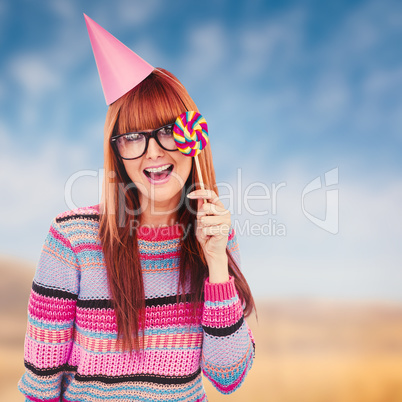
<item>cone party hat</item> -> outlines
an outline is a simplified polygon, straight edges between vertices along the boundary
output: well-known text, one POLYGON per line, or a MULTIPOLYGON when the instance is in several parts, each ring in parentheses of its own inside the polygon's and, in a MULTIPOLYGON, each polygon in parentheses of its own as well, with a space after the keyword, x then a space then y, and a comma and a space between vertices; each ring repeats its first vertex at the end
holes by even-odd
POLYGON ((94 55, 107 105, 111 104, 133 88, 146 78, 155 68, 149 64, 85 14, 84 15, 94 55))

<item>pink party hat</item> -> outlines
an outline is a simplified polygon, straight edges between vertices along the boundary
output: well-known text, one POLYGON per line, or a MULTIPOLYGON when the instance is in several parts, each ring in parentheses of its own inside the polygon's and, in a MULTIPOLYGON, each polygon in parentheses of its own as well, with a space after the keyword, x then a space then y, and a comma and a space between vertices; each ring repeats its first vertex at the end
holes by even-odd
POLYGON ((85 14, 84 15, 94 55, 100 77, 103 90, 107 105, 109 105, 118 99, 145 79, 155 68, 149 64, 85 14))

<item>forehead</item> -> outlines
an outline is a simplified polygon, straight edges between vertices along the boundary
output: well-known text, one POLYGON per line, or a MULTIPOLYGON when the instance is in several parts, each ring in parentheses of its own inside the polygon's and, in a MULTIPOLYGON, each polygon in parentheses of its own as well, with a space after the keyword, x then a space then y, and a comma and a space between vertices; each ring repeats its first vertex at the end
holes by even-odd
POLYGON ((180 114, 180 112, 176 114, 172 111, 163 113, 163 115, 157 114, 150 114, 149 112, 145 115, 133 113, 129 115, 123 112, 124 113, 120 113, 116 126, 118 133, 137 132, 151 132, 168 125, 173 125, 180 114))
POLYGON ((186 110, 184 104, 172 94, 161 96, 161 94, 154 92, 151 97, 149 93, 145 95, 141 94, 135 94, 132 98, 128 98, 121 106, 117 124, 117 128, 120 133, 128 132, 149 131, 174 123, 177 117, 186 110))
POLYGON ((138 132, 147 133, 151 133, 159 130, 164 128, 167 129, 172 128, 174 124, 174 120, 172 123, 168 123, 166 126, 166 124, 162 126, 149 129, 144 129, 136 131, 138 132))

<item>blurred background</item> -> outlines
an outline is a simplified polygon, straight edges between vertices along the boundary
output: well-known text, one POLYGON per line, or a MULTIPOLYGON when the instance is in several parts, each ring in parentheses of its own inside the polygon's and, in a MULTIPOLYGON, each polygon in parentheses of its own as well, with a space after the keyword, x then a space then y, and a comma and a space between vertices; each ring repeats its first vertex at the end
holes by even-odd
MULTIPOLYGON (((402 401, 402 215, 400 210, 402 199, 402 3, 398 1, 309 1, 219 0, 191 1, 133 0, 99 1, 1 0, 0 5, 0 317, 0 401, 21 401, 15 386, 23 370, 23 343, 26 321, 26 305, 34 270, 52 219, 61 211, 99 203, 103 162, 103 125, 107 110, 83 16, 84 12, 152 65, 168 69, 182 81, 208 123, 218 184, 223 202, 231 212, 240 245, 243 270, 257 301, 259 320, 249 319, 257 341, 255 365, 242 388, 225 401, 340 401, 402 401)), ((219 402, 221 398, 207 383, 209 400, 219 402)))

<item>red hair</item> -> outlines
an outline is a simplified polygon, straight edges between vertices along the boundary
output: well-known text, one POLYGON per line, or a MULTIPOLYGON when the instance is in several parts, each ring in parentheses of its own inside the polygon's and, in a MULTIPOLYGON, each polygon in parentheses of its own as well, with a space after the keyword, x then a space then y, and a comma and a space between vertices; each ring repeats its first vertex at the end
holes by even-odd
MULTIPOLYGON (((198 111, 197 107, 187 92, 174 75, 164 69, 155 69, 145 80, 109 106, 105 122, 104 139, 104 178, 100 214, 100 229, 99 234, 104 253, 109 287, 117 319, 118 335, 124 349, 136 350, 140 348, 141 331, 144 327, 145 315, 145 296, 136 234, 130 223, 133 219, 138 223, 139 215, 122 213, 119 203, 122 199, 121 186, 129 186, 131 181, 126 172, 124 166, 115 154, 110 144, 110 136, 121 133, 156 128, 172 122, 182 113, 189 110, 198 111)), ((181 300, 185 301, 184 284, 189 278, 191 286, 191 300, 194 304, 194 315, 203 298, 203 283, 208 274, 208 270, 202 250, 193 230, 189 230, 187 236, 181 240, 180 275, 178 290, 181 300)), ((231 255, 227 252, 229 260, 229 273, 234 277, 239 296, 243 303, 245 316, 250 315, 255 306, 249 286, 231 255)), ((218 194, 211 150, 209 146, 198 156, 205 186, 218 194)), ((196 215, 192 212, 197 210, 196 200, 190 200, 190 209, 183 203, 178 210, 178 220, 182 227, 195 227, 196 215)), ((130 211, 139 211, 140 207, 137 189, 131 185, 129 190, 124 192, 124 208, 130 211)), ((194 165, 183 189, 184 193, 198 181, 194 165)))

